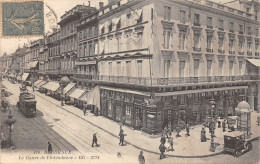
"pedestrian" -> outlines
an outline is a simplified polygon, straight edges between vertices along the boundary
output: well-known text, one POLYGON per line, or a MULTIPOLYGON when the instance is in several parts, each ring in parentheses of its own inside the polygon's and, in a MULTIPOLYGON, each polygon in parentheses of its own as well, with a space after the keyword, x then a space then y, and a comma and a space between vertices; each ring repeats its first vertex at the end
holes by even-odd
POLYGON ((258 116, 257 119, 257 125, 260 126, 260 116, 258 116))
POLYGON ((230 132, 235 131, 234 125, 233 126, 232 124, 230 129, 232 131, 230 132))
POLYGON ((145 157, 144 159, 143 152, 141 150, 138 158, 140 164, 144 164, 145 162, 145 157))
POLYGON ((50 142, 48 142, 48 152, 49 154, 52 153, 53 149, 52 151, 52 146, 50 142))
POLYGON ((169 147, 168 146, 168 151, 174 151, 173 146, 173 137, 170 135, 168 139, 169 147))
POLYGON ((220 115, 218 118, 218 128, 221 128, 221 124, 220 115))
POLYGON ((179 134, 181 130, 179 127, 179 126, 176 127, 176 131, 177 133, 176 138, 179 137, 181 137, 181 135, 179 134))
POLYGON ((94 145, 95 143, 98 148, 99 145, 97 143, 97 137, 95 132, 93 135, 92 148, 94 145))
POLYGON ((186 124, 186 136, 190 136, 189 131, 190 129, 189 124, 186 124))
POLYGON ((122 147, 124 143, 124 136, 125 136, 123 131, 124 130, 120 129, 120 133, 119 134, 120 139, 119 146, 121 144, 122 147))
POLYGON ((204 128, 205 127, 202 127, 201 134, 201 142, 206 142, 207 141, 206 136, 206 132, 204 128))
POLYGON ((223 132, 227 131, 225 130, 226 126, 226 124, 225 119, 222 123, 223 132))
POLYGON ((84 102, 83 109, 83 113, 85 117, 86 114, 86 102, 84 102))
POLYGON ((161 159, 165 157, 164 153, 165 153, 166 148, 162 142, 159 147, 160 153, 161 151, 160 158, 161 159))
POLYGON ((161 136, 161 138, 160 142, 164 144, 166 143, 166 139, 163 133, 161 136))

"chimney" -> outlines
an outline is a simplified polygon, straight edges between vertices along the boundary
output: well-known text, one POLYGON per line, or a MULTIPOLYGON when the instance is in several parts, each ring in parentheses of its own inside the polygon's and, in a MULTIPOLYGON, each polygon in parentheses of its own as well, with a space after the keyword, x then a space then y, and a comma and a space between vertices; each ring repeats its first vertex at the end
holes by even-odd
POLYGON ((100 9, 103 8, 104 4, 103 2, 99 2, 99 7, 100 9))
POLYGON ((90 1, 88 1, 89 5, 90 8, 90 1))

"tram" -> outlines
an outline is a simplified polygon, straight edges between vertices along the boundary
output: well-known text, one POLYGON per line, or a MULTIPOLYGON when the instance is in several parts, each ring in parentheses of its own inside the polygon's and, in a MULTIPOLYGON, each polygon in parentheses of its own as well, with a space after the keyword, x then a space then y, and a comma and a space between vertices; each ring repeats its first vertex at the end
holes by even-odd
POLYGON ((17 104, 18 109, 19 109, 24 116, 29 117, 34 117, 36 114, 36 105, 37 101, 35 100, 35 96, 33 94, 25 92, 21 92, 23 93, 20 93, 19 100, 17 104))

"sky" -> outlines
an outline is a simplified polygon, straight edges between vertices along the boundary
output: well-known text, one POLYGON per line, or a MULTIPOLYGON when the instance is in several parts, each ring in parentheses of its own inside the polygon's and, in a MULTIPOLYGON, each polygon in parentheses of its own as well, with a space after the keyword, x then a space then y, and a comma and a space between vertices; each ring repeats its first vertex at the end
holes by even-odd
MULTIPOLYGON (((64 11, 68 11, 71 9, 75 6, 79 4, 83 4, 87 5, 89 4, 88 1, 90 1, 90 6, 93 7, 99 8, 99 2, 103 1, 105 6, 108 2, 108 0, 44 0, 44 4, 45 4, 44 10, 45 14, 51 11, 47 6, 48 6, 54 11, 57 16, 57 22, 59 21, 61 16, 66 12, 64 11)), ((23 44, 28 44, 30 39, 30 41, 39 39, 39 37, 30 37, 29 39, 27 38, 23 38, 5 39, 1 38, 0 43, 0 56, 1 56, 5 53, 10 54, 14 52, 15 52, 18 47, 22 47, 25 45, 23 44)), ((50 30, 48 22, 47 23, 45 18, 45 33, 46 33, 50 30)), ((230 1, 232 0, 212 0, 212 1, 224 3, 225 2, 230 1)))

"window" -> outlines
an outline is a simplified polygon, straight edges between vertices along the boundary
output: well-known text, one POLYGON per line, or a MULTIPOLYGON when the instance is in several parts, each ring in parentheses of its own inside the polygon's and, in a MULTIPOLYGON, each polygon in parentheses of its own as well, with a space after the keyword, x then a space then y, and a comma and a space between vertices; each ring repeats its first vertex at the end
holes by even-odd
POLYGON ((138 77, 142 77, 142 60, 138 60, 137 63, 137 75, 138 77))
POLYGON ((126 117, 126 121, 125 119, 126 123, 131 124, 131 111, 132 113, 131 108, 129 105, 126 105, 126 115, 125 113, 126 117))
POLYGON ((141 23, 143 20, 143 12, 142 12, 138 20, 137 19, 137 23, 141 23))
POLYGON ((111 32, 112 30, 112 23, 111 21, 108 27, 108 31, 111 32))
POLYGON ((126 76, 130 77, 131 75, 131 61, 126 61, 126 76))
POLYGON ((185 11, 181 10, 180 11, 180 23, 185 24, 186 20, 186 15, 185 11))
POLYGON ((218 40, 218 49, 221 50, 222 50, 224 42, 224 37, 219 37, 218 40))
POLYGON ((234 38, 230 38, 229 41, 229 51, 233 51, 234 43, 234 38))
POLYGON ((137 33, 137 46, 138 48, 142 48, 142 38, 143 34, 144 33, 141 32, 137 33))
POLYGON ((164 60, 164 78, 168 78, 169 76, 170 64, 170 60, 164 60))
POLYGON ((207 60, 207 76, 211 76, 212 68, 212 60, 207 60))
POLYGON ((255 42, 255 52, 258 52, 259 42, 255 42))
POLYGON ((213 35, 207 35, 207 48, 210 49, 211 49, 212 45, 212 43, 213 35))
POLYGON ((207 17, 207 25, 208 27, 212 27, 212 17, 207 17))
POLYGON ((126 25, 130 25, 131 13, 128 13, 127 16, 126 21, 126 25))
POLYGON ((179 35, 179 48, 180 50, 184 50, 185 48, 185 40, 186 34, 184 32, 180 32, 179 35))
POLYGON ((104 27, 102 27, 101 31, 101 35, 105 34, 104 33, 104 27))
POLYGON ((179 66, 179 77, 184 77, 185 73, 185 61, 180 61, 179 66))
POLYGON ((219 68, 218 66, 219 71, 218 69, 219 76, 222 76, 223 70, 223 65, 224 61, 223 60, 219 60, 219 68))
POLYGON ((199 59, 194 59, 194 77, 198 77, 199 69, 199 59))
POLYGON ((242 51, 243 49, 243 39, 241 39, 243 38, 239 39, 239 51, 242 51))
POLYGON ((98 34, 98 26, 95 26, 95 36, 99 35, 98 34))
POLYGON ((109 74, 111 77, 112 73, 112 62, 108 62, 109 68, 109 74))
POLYGON ((119 20, 116 27, 117 30, 121 28, 121 20, 119 20))
POLYGON ((194 36, 194 48, 197 49, 199 48, 200 36, 198 33, 195 33, 194 36))
POLYGON ((229 61, 229 75, 232 76, 233 74, 233 61, 229 61))
POLYGON ((229 24, 229 28, 230 32, 234 32, 233 22, 230 22, 229 24))
POLYGON ((131 43, 130 40, 130 36, 132 35, 126 35, 126 46, 127 50, 130 50, 131 45, 129 44, 131 43))
POLYGON ((239 75, 242 75, 242 71, 243 61, 239 61, 239 75))
POLYGON ((220 19, 219 20, 219 29, 225 30, 224 29, 224 21, 220 19))
POLYGON ((92 52, 92 43, 89 43, 89 54, 90 56, 93 55, 92 52))
POLYGON ((243 25, 239 25, 239 33, 242 34, 243 32, 243 25))
POLYGON ((194 14, 194 24, 195 26, 199 26, 200 24, 200 15, 198 14, 194 14))
POLYGON ((116 38, 117 44, 117 50, 119 53, 120 50, 121 38, 119 37, 116 38))
POLYGON ((246 12, 249 13, 250 13, 250 8, 246 8, 246 12))
POLYGON ((121 61, 117 62, 117 76, 121 76, 121 62, 119 62, 121 61))
POLYGON ((253 41, 249 40, 247 42, 247 50, 250 51, 251 51, 252 46, 252 42, 253 41))
POLYGON ((164 6, 164 20, 166 20, 170 21, 171 19, 171 7, 164 6))
POLYGON ((255 36, 258 37, 259 35, 259 31, 256 27, 255 32, 255 36))
POLYGON ((164 38, 163 47, 165 49, 169 49, 170 47, 170 35, 171 35, 170 31, 168 31, 164 30, 163 33, 163 40, 164 38))
POLYGON ((84 47, 84 54, 82 55, 86 56, 87 54, 87 44, 85 44, 84 47))
POLYGON ((251 35, 251 27, 248 27, 248 35, 251 35))

